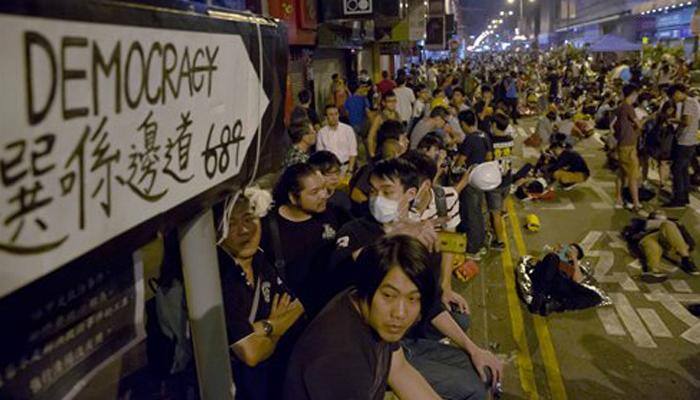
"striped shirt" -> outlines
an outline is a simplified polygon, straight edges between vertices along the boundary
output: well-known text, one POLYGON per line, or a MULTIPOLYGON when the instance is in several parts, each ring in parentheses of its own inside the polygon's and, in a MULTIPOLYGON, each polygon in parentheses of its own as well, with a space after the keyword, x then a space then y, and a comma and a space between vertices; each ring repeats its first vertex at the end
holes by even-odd
MULTIPOLYGON (((445 198, 447 213, 447 220, 444 225, 444 229, 450 231, 454 231, 461 221, 459 210, 459 197, 457 191, 452 187, 443 187, 445 194, 445 198)), ((438 218, 434 189, 431 188, 431 198, 430 202, 424 211, 420 215, 416 209, 412 207, 408 215, 413 219, 424 221, 433 220, 438 218)))

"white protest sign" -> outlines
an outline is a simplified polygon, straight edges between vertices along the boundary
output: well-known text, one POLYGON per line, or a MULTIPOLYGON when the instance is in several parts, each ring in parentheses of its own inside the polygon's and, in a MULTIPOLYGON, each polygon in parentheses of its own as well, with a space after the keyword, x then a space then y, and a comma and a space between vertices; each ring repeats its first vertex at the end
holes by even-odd
POLYGON ((259 117, 269 104, 240 35, 158 29, 13 16, 0 16, 0 122, 0 297, 28 283, 147 220, 166 211, 238 174, 258 127, 259 117))

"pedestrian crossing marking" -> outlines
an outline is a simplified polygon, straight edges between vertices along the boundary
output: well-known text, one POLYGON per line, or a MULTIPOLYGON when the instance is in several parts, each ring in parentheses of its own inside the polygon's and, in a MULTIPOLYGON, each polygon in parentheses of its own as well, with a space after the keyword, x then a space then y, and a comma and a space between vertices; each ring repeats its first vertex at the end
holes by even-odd
POLYGON ((694 344, 699 345, 700 345, 700 323, 696 323, 695 325, 686 331, 682 334, 681 335, 682 338, 694 344))
POLYGON ((692 290, 688 284, 685 280, 675 279, 668 281, 671 286, 675 292, 686 293, 692 293, 692 290))
POLYGON ((597 308, 596 311, 601 322, 607 334, 614 336, 626 336, 626 332, 613 308, 597 308))
POLYGON ((654 309, 648 308, 638 308, 637 311, 647 327, 653 336, 655 337, 672 338, 673 336, 669 329, 668 329, 654 309))
POLYGON ((647 348, 657 348, 657 345, 649 333, 627 297, 622 293, 610 293, 615 308, 622 322, 631 336, 633 341, 638 347, 647 348))

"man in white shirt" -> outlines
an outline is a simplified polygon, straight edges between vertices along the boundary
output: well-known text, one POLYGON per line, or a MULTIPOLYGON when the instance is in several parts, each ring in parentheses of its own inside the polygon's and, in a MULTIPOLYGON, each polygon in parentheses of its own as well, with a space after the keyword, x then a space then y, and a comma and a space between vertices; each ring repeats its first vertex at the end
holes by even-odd
POLYGON ((690 179, 689 168, 693 159, 698 143, 698 126, 700 119, 700 105, 696 99, 687 95, 687 88, 681 84, 677 84, 670 87, 668 91, 669 97, 677 104, 682 104, 676 115, 680 117, 672 121, 678 123, 681 127, 673 153, 673 159, 671 170, 673 177, 673 198, 670 202, 665 204, 664 207, 673 208, 681 208, 689 205, 690 179))
POLYGON ((406 78, 403 76, 399 76, 396 80, 397 86, 394 90, 398 101, 397 108, 397 112, 398 112, 402 122, 406 124, 410 122, 413 110, 413 105, 416 99, 412 89, 405 86, 406 78))
POLYGON ((340 122, 339 119, 339 109, 334 105, 327 105, 325 109, 326 119, 326 125, 318 132, 317 136, 316 149, 329 151, 337 156, 341 164, 341 172, 345 174, 351 174, 354 170, 357 153, 357 142, 355 133, 351 126, 340 122))
POLYGON ((425 85, 420 84, 416 86, 416 95, 418 96, 414 103, 412 116, 416 121, 421 119, 426 116, 428 108, 428 104, 430 99, 430 93, 428 89, 425 85))

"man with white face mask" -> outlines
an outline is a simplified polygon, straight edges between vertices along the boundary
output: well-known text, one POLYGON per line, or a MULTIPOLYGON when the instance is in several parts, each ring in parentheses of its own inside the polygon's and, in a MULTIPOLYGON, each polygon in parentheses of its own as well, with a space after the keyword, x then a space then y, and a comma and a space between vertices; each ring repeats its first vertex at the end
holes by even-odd
MULTIPOLYGON (((377 162, 370 175, 369 216, 354 220, 344 225, 337 234, 336 249, 332 262, 332 275, 337 291, 341 290, 356 281, 354 263, 364 248, 386 235, 405 234, 419 239, 433 249, 436 238, 436 233, 431 221, 419 221, 411 219, 409 211, 416 201, 421 181, 415 166, 404 159, 394 159, 377 162)), ((493 354, 480 348, 465 333, 466 320, 461 327, 442 305, 442 290, 440 289, 434 299, 435 306, 425 312, 424 318, 428 324, 412 332, 402 344, 405 348, 408 360, 426 379, 442 398, 480 399, 485 397, 488 369, 493 371, 494 379, 490 382, 495 386, 500 379, 502 364, 493 354), (449 337, 458 347, 449 346, 439 343, 438 338, 449 337)), ((440 267, 440 253, 434 253, 433 265, 437 276, 440 267)))

